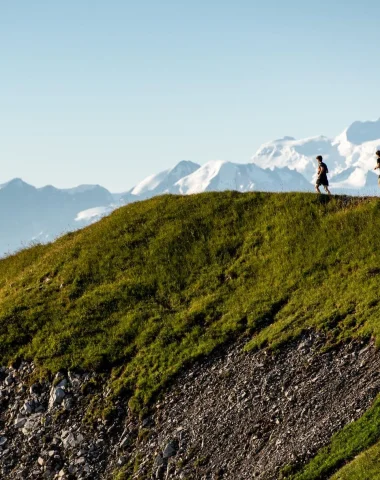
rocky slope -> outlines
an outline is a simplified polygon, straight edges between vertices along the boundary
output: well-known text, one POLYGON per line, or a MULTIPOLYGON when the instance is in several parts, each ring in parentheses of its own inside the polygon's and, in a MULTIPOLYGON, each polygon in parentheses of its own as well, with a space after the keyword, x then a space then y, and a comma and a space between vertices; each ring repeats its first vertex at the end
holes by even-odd
POLYGON ((254 353, 244 351, 244 341, 224 348, 180 374, 142 420, 130 415, 125 399, 113 400, 113 413, 105 419, 97 418, 93 400, 108 397, 107 376, 81 372, 62 372, 51 381, 36 381, 33 364, 24 363, 0 370, 0 476, 10 480, 23 478, 98 479, 246 479, 256 478, 266 480, 284 478, 281 469, 287 464, 303 464, 314 455, 321 446, 328 444, 332 434, 364 413, 380 390, 380 355, 371 343, 353 341, 324 353, 325 338, 312 332, 275 354, 265 350, 254 353))

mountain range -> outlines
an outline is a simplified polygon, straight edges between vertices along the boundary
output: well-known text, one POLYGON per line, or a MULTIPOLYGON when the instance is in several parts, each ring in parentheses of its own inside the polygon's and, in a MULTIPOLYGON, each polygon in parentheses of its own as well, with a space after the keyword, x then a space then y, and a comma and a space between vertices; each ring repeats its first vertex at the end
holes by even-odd
POLYGON ((236 190, 241 192, 252 191, 312 191, 316 176, 316 155, 322 155, 328 166, 330 183, 333 193, 340 193, 360 195, 378 195, 377 176, 373 171, 375 164, 374 152, 380 148, 380 119, 376 121, 355 122, 335 138, 320 136, 297 140, 289 136, 263 144, 247 164, 219 161, 211 161, 203 165, 188 161, 182 161, 173 168, 148 177, 128 191, 120 194, 112 193, 99 185, 83 185, 70 189, 58 189, 52 186, 36 188, 16 178, 0 186, 0 220, 3 227, 0 242, 0 255, 4 255, 33 242, 46 242, 65 232, 80 228, 96 221, 119 206, 167 193, 186 195, 210 191, 236 190))

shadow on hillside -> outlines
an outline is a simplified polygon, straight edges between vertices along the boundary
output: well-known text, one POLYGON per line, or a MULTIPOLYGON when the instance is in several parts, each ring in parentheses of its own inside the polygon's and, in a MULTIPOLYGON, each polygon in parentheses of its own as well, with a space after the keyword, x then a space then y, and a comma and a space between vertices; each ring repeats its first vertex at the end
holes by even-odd
POLYGON ((327 205, 332 200, 332 196, 331 196, 324 194, 320 194, 322 195, 317 195, 316 198, 315 203, 322 205, 327 205))

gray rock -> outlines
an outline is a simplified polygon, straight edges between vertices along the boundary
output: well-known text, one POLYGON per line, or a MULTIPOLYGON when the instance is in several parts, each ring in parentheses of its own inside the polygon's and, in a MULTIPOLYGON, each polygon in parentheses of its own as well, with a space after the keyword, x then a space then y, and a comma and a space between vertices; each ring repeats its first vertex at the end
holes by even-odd
POLYGON ((152 425, 153 421, 152 423, 152 417, 148 417, 142 420, 142 427, 144 428, 149 426, 152 425))
POLYGON ((84 440, 83 434, 79 434, 75 435, 71 432, 67 433, 68 432, 64 432, 63 434, 62 432, 62 442, 65 449, 72 448, 73 448, 82 444, 84 440))
POLYGON ((68 377, 72 388, 76 389, 80 387, 82 382, 81 381, 81 376, 72 372, 68 372, 68 377))
POLYGON ((43 406, 37 402, 35 405, 35 411, 34 409, 35 413, 45 412, 43 411, 45 410, 43 406))
MULTIPOLYGON (((87 464, 85 464, 82 468, 84 469, 82 470, 88 474, 91 473, 91 467, 87 464)), ((94 478, 93 476, 92 478, 94 478)))
POLYGON ((4 381, 7 386, 11 386, 14 382, 14 377, 12 375, 8 375, 4 381))
POLYGON ((72 410, 74 403, 73 399, 70 395, 69 397, 65 397, 63 400, 63 406, 66 411, 68 411, 72 410))
POLYGON ((65 397, 65 391, 60 387, 53 387, 50 394, 49 403, 49 408, 51 408, 55 406, 60 405, 65 397))
POLYGON ((20 416, 18 416, 15 420, 14 424, 15 428, 17 428, 19 429, 24 427, 27 421, 27 418, 20 416))
POLYGON ((34 433, 35 433, 36 429, 37 431, 41 425, 41 422, 42 418, 41 414, 32 414, 27 420, 23 428, 22 429, 22 433, 27 436, 29 436, 34 433))
POLYGON ((62 388, 62 389, 66 388, 68 384, 68 380, 65 378, 59 382, 56 386, 56 388, 62 388))
POLYGON ((163 457, 164 459, 169 458, 175 456, 178 450, 178 443, 176 440, 172 440, 170 441, 169 441, 165 448, 163 452, 163 457))
POLYGON ((75 437, 73 433, 69 433, 68 435, 63 438, 62 439, 63 445, 65 449, 69 448, 70 447, 74 447, 76 446, 76 442, 75 437))
POLYGON ((34 410, 34 404, 30 401, 26 401, 23 406, 23 409, 26 414, 30 415, 34 410))
POLYGON ((0 447, 4 446, 7 442, 8 441, 7 437, 3 436, 0 436, 0 447))

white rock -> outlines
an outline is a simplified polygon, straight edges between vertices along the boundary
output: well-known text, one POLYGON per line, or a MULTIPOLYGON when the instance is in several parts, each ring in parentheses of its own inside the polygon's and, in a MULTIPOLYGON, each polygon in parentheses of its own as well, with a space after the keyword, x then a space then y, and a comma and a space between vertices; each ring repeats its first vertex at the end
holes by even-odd
POLYGON ((61 404, 66 394, 62 387, 53 387, 50 393, 49 404, 49 409, 50 409, 55 406, 61 404))
POLYGON ((62 436, 61 436, 64 448, 66 449, 71 447, 72 448, 73 448, 82 444, 84 440, 84 436, 81 434, 74 435, 72 432, 67 433, 67 431, 63 432, 62 431, 62 436))
POLYGON ((70 447, 74 447, 76 446, 76 442, 75 437, 73 433, 70 433, 63 438, 62 439, 63 445, 65 449, 66 449, 70 447))
POLYGON ((22 429, 22 433, 27 436, 31 434, 37 429, 41 426, 41 421, 42 417, 41 414, 32 414, 27 420, 23 428, 22 429))

